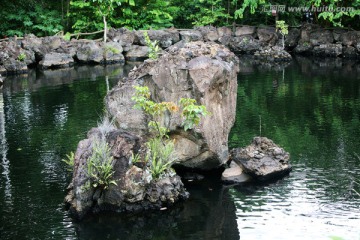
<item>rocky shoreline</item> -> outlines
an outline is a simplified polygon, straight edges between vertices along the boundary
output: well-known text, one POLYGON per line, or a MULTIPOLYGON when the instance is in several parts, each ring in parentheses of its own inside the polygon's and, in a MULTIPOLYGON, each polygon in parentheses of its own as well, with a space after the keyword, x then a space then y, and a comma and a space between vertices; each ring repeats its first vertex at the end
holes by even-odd
MULTIPOLYGON (((149 30, 148 35, 152 41, 158 41, 160 47, 164 50, 172 46, 180 46, 186 43, 195 41, 214 42, 225 46, 238 55, 252 55, 263 61, 275 62, 292 60, 290 54, 324 57, 360 58, 360 31, 348 31, 341 29, 328 30, 312 24, 307 24, 299 28, 291 28, 285 40, 285 50, 282 49, 282 40, 281 36, 274 27, 263 26, 259 27, 249 26, 237 27, 233 30, 227 27, 199 27, 189 30, 178 30, 173 28, 162 30, 149 30)), ((58 36, 39 38, 31 34, 26 36, 21 41, 11 38, 0 43, 0 74, 5 75, 22 73, 27 72, 29 68, 36 66, 42 69, 63 68, 70 67, 75 64, 101 64, 124 63, 128 61, 142 61, 147 58, 149 49, 146 45, 143 30, 131 31, 124 28, 111 29, 108 34, 108 43, 85 40, 77 40, 65 41, 62 37, 58 36)))

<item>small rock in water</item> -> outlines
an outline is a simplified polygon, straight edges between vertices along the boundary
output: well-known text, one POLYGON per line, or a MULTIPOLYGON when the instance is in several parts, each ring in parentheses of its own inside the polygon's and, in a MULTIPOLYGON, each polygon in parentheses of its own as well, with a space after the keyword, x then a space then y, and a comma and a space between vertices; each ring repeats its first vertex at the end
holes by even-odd
POLYGON ((291 171, 291 166, 289 162, 290 154, 280 147, 273 143, 273 141, 265 137, 255 137, 252 142, 252 144, 244 148, 236 148, 231 151, 231 159, 241 166, 244 172, 256 179, 262 181, 283 176, 291 171))

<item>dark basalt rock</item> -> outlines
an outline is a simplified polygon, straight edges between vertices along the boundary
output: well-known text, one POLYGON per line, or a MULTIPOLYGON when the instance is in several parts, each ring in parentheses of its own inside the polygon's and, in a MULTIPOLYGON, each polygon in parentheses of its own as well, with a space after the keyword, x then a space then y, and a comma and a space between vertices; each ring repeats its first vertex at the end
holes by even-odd
POLYGON ((292 59, 291 55, 283 49, 281 48, 283 47, 273 46, 275 47, 271 47, 263 48, 262 50, 255 52, 254 56, 259 59, 263 60, 264 61, 272 62, 291 61, 292 59))
POLYGON ((231 151, 231 159, 241 166, 245 173, 260 181, 263 181, 284 176, 290 172, 292 168, 289 162, 290 155, 271 140, 265 137, 255 137, 250 145, 244 148, 236 148, 231 151))
POLYGON ((61 53, 46 53, 42 61, 40 61, 39 65, 41 69, 58 68, 63 68, 72 66, 74 63, 74 59, 69 54, 61 53))
POLYGON ((261 50, 262 47, 260 41, 252 36, 250 35, 244 35, 246 36, 233 37, 230 42, 229 45, 230 49, 236 53, 243 54, 254 54, 256 51, 261 50))
POLYGON ((142 147, 142 140, 135 135, 124 131, 113 129, 105 132, 100 128, 94 128, 89 131, 87 139, 80 141, 75 156, 75 160, 73 177, 71 183, 68 188, 68 192, 65 201, 70 211, 75 218, 81 219, 89 213, 95 213, 103 211, 125 212, 126 211, 141 211, 151 209, 157 209, 170 206, 176 202, 183 199, 187 199, 189 195, 179 177, 175 172, 170 171, 164 174, 158 179, 152 179, 151 174, 146 170, 137 167, 130 164, 130 159, 132 155, 140 152, 142 147), (87 161, 93 152, 92 147, 94 140, 99 139, 105 139, 111 150, 111 154, 114 159, 114 173, 113 178, 117 185, 111 185, 106 189, 96 188, 88 186, 89 177, 87 173, 87 161))

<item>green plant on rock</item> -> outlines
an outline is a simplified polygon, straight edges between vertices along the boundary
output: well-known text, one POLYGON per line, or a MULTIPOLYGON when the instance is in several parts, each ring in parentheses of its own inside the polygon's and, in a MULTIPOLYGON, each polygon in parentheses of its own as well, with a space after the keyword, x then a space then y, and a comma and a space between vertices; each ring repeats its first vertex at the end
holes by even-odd
POLYGON ((153 178, 154 179, 158 179, 165 171, 170 169, 172 164, 175 163, 176 160, 173 155, 174 149, 174 142, 170 140, 167 140, 164 144, 160 137, 154 137, 156 138, 152 138, 146 143, 148 150, 146 157, 146 162, 151 162, 150 171, 153 178))
POLYGON ((106 45, 105 48, 105 52, 110 52, 114 54, 120 54, 120 53, 119 49, 115 48, 116 47, 106 45))
POLYGON ((182 116, 184 117, 183 126, 185 131, 193 128, 200 123, 201 117, 209 115, 209 112, 207 111, 205 106, 201 105, 196 105, 196 99, 182 98, 180 100, 180 104, 182 108, 182 116))
MULTIPOLYGON (((131 99, 137 103, 133 107, 142 110, 151 118, 148 124, 149 131, 153 134, 154 137, 150 138, 146 144, 148 150, 144 161, 150 163, 150 171, 154 179, 160 178, 163 173, 171 169, 172 164, 176 162, 176 159, 173 154, 174 150, 174 144, 173 140, 169 139, 169 135, 170 130, 169 128, 172 117, 171 115, 179 111, 180 109, 174 102, 164 102, 156 103, 150 99, 151 95, 147 86, 134 86, 135 90, 135 94, 131 99)), ((183 126, 185 130, 191 129, 200 123, 201 117, 209 114, 204 105, 196 105, 196 100, 187 98, 183 98, 179 101, 181 109, 181 115, 183 118, 183 126)))
POLYGON ((74 166, 74 162, 75 156, 74 152, 71 151, 69 154, 66 154, 66 158, 61 160, 63 161, 62 162, 66 163, 68 167, 67 170, 69 171, 73 171, 74 166))
POLYGON ((285 37, 288 33, 288 25, 284 22, 286 21, 276 21, 276 27, 277 31, 279 31, 282 36, 282 47, 284 50, 285 46, 285 37))
POLYGON ((151 41, 150 37, 149 36, 147 31, 144 31, 144 36, 146 44, 149 48, 149 51, 148 56, 150 59, 154 59, 154 60, 158 58, 160 50, 160 47, 158 45, 158 41, 151 41))
POLYGON ((117 185, 113 179, 114 171, 113 167, 114 161, 111 155, 111 150, 105 140, 101 139, 94 140, 91 156, 87 159, 87 174, 90 180, 90 185, 95 188, 107 189, 111 184, 117 185))
POLYGON ((20 53, 17 58, 18 61, 22 62, 26 60, 26 54, 24 53, 20 53))

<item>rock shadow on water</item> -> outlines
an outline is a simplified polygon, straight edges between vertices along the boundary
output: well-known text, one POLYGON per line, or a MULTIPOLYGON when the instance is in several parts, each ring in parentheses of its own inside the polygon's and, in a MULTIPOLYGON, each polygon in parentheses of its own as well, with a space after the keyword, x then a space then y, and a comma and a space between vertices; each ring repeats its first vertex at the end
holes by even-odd
POLYGON ((213 239, 236 240, 240 239, 240 235, 237 224, 236 215, 236 208, 228 187, 221 184, 218 176, 206 176, 203 180, 190 182, 184 181, 186 186, 190 193, 190 197, 187 201, 178 203, 172 207, 161 211, 148 211, 145 213, 125 213, 121 214, 103 213, 97 215, 93 215, 79 222, 75 223, 76 232, 79 239, 99 239, 103 238, 114 239, 187 239, 213 239))

